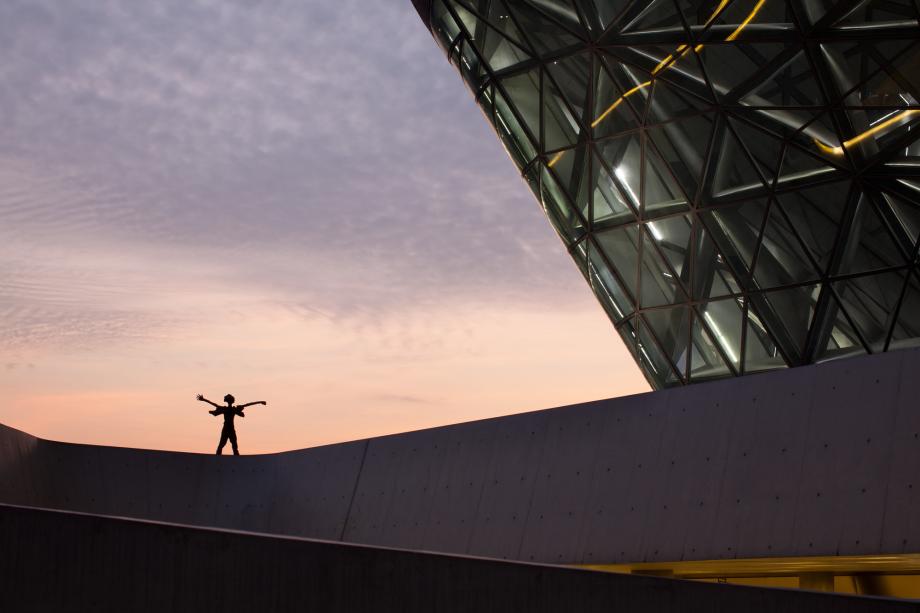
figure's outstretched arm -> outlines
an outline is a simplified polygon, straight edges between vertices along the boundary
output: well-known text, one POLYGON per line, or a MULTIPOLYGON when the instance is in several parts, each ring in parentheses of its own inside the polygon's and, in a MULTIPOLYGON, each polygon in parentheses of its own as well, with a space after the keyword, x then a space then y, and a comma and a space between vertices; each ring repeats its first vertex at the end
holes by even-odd
POLYGON ((260 404, 263 405, 267 405, 267 402, 263 401, 253 401, 255 402, 251 402, 240 405, 237 405, 238 408, 245 408, 251 406, 260 404))
POLYGON ((221 406, 207 399, 200 394, 195 398, 199 401, 201 401, 207 403, 216 408, 218 408, 221 406))

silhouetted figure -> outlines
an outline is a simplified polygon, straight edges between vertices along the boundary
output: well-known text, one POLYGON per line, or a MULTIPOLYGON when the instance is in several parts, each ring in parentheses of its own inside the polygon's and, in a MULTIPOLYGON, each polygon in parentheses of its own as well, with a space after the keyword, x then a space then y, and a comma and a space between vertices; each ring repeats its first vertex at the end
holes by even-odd
POLYGON ((219 444, 217 448, 216 454, 221 456, 222 450, 229 439, 234 455, 239 455, 237 440, 234 424, 234 416, 245 417, 243 409, 250 406, 260 404, 267 405, 266 401, 257 401, 234 406, 235 399, 231 394, 227 394, 224 399, 228 406, 221 406, 203 397, 200 393, 196 399, 214 406, 214 410, 208 412, 215 416, 220 415, 224 415, 224 421, 219 444))

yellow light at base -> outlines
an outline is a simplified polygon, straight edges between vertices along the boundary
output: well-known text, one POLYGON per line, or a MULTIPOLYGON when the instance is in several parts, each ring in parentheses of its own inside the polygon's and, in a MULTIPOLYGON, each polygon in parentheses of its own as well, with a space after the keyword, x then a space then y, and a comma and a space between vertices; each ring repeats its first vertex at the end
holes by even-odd
POLYGON ((824 143, 818 139, 814 139, 814 143, 819 149, 825 153, 833 155, 842 155, 845 148, 848 148, 896 124, 900 125, 914 115, 920 114, 920 110, 906 110, 842 143, 840 146, 834 147, 824 143))

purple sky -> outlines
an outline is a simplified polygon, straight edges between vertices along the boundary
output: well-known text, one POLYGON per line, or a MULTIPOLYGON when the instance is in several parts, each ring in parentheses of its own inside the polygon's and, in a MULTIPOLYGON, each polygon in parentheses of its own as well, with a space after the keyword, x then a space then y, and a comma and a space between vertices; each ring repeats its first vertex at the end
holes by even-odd
POLYGON ((409 0, 386 2, 115 0, 73 3, 45 0, 6 0, 0 4, 0 306, 0 421, 50 438, 207 451, 220 428, 193 399, 199 391, 215 399, 230 390, 243 400, 266 398, 270 407, 240 427, 243 451, 272 451, 647 390, 647 386, 465 88, 419 20, 409 0))

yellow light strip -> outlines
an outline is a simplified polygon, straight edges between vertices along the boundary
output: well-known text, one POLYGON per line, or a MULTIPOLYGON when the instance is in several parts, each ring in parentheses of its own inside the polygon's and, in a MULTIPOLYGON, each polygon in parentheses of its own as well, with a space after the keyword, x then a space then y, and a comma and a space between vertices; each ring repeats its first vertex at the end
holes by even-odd
MULTIPOLYGON (((682 44, 676 48, 674 53, 679 54, 677 58, 671 53, 661 61, 652 71, 652 79, 636 86, 628 91, 617 99, 599 116, 590 124, 593 129, 605 119, 629 96, 651 85, 659 73, 672 67, 677 61, 685 56, 691 49, 688 45, 682 44)), ((844 142, 841 146, 833 147, 815 138, 814 143, 824 153, 834 155, 842 155, 845 148, 850 147, 920 112, 920 110, 907 110, 883 122, 844 142)), ((762 9, 767 0, 759 0, 748 15, 726 38, 726 42, 734 41, 753 20, 762 9)), ((703 25, 708 27, 722 12, 731 0, 720 0, 720 3, 703 25)), ((550 168, 559 161, 565 152, 557 153, 548 164, 550 168)), ((704 48, 704 44, 699 44, 692 48, 697 53, 704 48)))
POLYGON ((741 32, 754 18, 764 5, 766 0, 759 0, 759 1, 749 15, 725 40, 727 42, 735 40, 741 32))
MULTIPOLYGON (((653 79, 640 84, 629 90, 612 103, 606 110, 591 123, 592 128, 596 127, 628 97, 652 84, 656 75, 660 72, 673 66, 677 59, 683 58, 692 49, 686 44, 682 44, 674 51, 680 55, 675 59, 674 55, 670 54, 659 63, 652 72, 653 79)), ((766 0, 760 0, 742 24, 738 26, 726 40, 733 40, 745 28, 761 9, 766 0)), ((708 27, 722 12, 731 0, 720 0, 720 3, 703 25, 708 27)), ((548 164, 548 168, 554 166, 566 152, 557 153, 548 164)), ((700 44, 693 49, 698 52, 705 46, 700 44)))
POLYGON ((561 151, 555 155, 548 163, 547 166, 551 168, 552 167, 556 164, 560 158, 564 155, 565 151, 561 151))
POLYGON ((594 128, 610 114, 625 98, 650 85, 653 81, 649 80, 636 86, 625 93, 611 105, 596 119, 592 122, 591 127, 594 128))
POLYGON ((825 153, 833 155, 842 155, 845 148, 848 148, 886 129, 890 126, 903 121, 916 114, 920 113, 920 110, 906 110, 842 143, 842 146, 833 147, 824 143, 817 138, 813 139, 816 146, 825 153))

